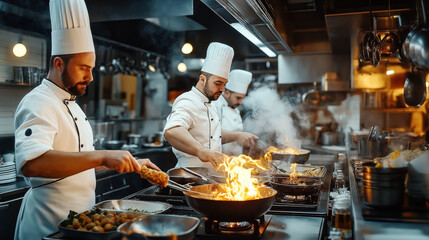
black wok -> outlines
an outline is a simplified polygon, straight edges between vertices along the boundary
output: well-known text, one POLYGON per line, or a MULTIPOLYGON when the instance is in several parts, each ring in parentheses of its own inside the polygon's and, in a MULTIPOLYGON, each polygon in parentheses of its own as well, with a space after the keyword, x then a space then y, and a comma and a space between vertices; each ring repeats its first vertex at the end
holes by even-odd
MULTIPOLYGON (((234 201, 218 200, 206 198, 191 192, 184 192, 186 200, 189 206, 202 215, 210 219, 221 221, 227 221, 231 222, 238 221, 253 220, 262 216, 270 209, 275 199, 276 191, 263 185, 260 189, 263 198, 254 200, 234 201)), ((209 184, 192 187, 189 190, 205 194, 210 194, 216 190, 219 190, 223 184, 209 184)))
POLYGON ((293 163, 297 163, 302 164, 308 161, 310 155, 310 151, 305 149, 298 149, 299 153, 297 154, 288 153, 276 152, 270 152, 271 156, 271 160, 284 160, 293 163))
POLYGON ((270 185, 277 191, 282 194, 289 195, 299 196, 300 195, 313 195, 319 193, 323 184, 321 180, 313 178, 303 177, 297 177, 300 184, 296 183, 290 183, 290 177, 284 175, 278 174, 280 175, 274 175, 270 181, 270 185))

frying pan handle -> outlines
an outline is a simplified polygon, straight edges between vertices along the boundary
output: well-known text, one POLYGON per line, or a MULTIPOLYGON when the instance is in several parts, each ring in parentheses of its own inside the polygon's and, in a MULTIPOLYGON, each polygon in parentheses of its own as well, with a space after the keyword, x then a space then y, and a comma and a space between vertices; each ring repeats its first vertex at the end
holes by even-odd
POLYGON ((192 170, 187 168, 188 167, 181 166, 181 170, 182 169, 187 172, 195 176, 200 178, 204 181, 216 184, 217 184, 219 183, 215 181, 200 174, 192 170))

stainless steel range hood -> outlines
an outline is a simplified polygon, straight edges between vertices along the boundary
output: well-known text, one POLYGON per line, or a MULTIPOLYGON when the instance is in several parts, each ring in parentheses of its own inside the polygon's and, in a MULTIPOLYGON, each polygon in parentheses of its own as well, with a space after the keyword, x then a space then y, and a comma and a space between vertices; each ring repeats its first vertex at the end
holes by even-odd
POLYGON ((286 35, 282 28, 276 29, 275 25, 276 23, 276 17, 272 10, 265 4, 259 0, 200 0, 225 21, 229 24, 239 23, 252 33, 266 46, 277 54, 284 53, 294 53, 288 45, 286 41, 286 35))

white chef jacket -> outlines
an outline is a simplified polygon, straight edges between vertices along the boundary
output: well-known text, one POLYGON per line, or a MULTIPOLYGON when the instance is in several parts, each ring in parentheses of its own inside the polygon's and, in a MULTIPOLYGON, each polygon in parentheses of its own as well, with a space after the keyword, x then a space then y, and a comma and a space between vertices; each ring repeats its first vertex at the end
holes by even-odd
MULTIPOLYGON (((241 116, 239 110, 229 107, 227 101, 222 94, 217 101, 213 101, 213 104, 216 108, 217 112, 220 117, 221 121, 221 129, 224 130, 234 132, 243 132, 243 125, 241 116)), ((237 156, 243 153, 242 146, 235 142, 231 142, 222 145, 222 152, 227 155, 232 156, 237 156)))
MULTIPOLYGON (((164 132, 169 129, 174 127, 181 126, 188 130, 193 137, 205 147, 215 151, 221 152, 222 148, 221 139, 221 133, 220 120, 215 109, 212 105, 207 97, 194 86, 190 91, 182 94, 174 101, 172 111, 168 117, 164 128, 164 132)), ((212 164, 208 162, 203 162, 197 157, 178 150, 173 147, 173 151, 178 160, 176 167, 184 166, 189 167, 206 167, 211 171, 215 170, 212 164)))
MULTIPOLYGON (((88 120, 82 110, 74 100, 70 100, 71 95, 49 80, 44 79, 42 83, 23 98, 17 108, 15 118, 15 151, 17 171, 21 174, 21 169, 25 162, 30 161, 50 150, 55 150, 71 152, 88 151, 94 150, 92 130, 88 120)), ((55 182, 57 179, 34 177, 24 178, 31 187, 24 197, 18 217, 15 232, 15 239, 25 240, 30 239, 38 239, 58 231, 57 224, 68 216, 69 210, 80 212, 91 209, 95 203, 95 188, 96 182, 94 169, 90 169, 55 182)))

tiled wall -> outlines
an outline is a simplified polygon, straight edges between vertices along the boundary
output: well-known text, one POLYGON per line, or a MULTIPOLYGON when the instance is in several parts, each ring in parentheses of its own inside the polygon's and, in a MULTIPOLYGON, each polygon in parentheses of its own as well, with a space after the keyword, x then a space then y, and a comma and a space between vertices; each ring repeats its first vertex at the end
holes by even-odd
MULTIPOLYGON (((24 34, 22 35, 23 39, 23 43, 27 46, 27 52, 26 56, 19 58, 13 55, 12 50, 13 46, 17 42, 20 35, 19 31, 15 32, 10 30, 0 29, 0 83, 13 79, 13 66, 27 66, 36 67, 40 69, 44 69, 46 65, 46 40, 42 37, 36 37, 24 34)), ((15 110, 23 96, 33 88, 29 87, 6 87, 0 85, 0 136, 4 136, 13 135, 13 121, 15 110)))

